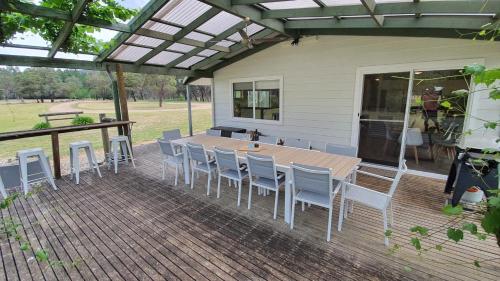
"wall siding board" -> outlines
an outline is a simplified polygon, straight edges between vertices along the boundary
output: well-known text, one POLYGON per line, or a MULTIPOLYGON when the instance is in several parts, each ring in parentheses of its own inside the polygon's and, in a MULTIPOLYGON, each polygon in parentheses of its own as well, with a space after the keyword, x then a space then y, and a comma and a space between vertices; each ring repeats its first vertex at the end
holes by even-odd
POLYGON ((385 37, 326 36, 302 38, 299 46, 293 47, 287 41, 269 48, 219 70, 214 73, 216 125, 234 126, 249 129, 259 129, 262 133, 282 137, 293 137, 311 139, 313 148, 323 149, 325 142, 341 144, 351 144, 356 74, 358 68, 366 66, 378 66, 411 63, 466 59, 473 58, 484 58, 487 67, 500 67, 500 43, 457 39, 385 37), (266 76, 283 76, 283 122, 279 124, 265 124, 252 121, 232 120, 230 79, 264 77, 266 76))

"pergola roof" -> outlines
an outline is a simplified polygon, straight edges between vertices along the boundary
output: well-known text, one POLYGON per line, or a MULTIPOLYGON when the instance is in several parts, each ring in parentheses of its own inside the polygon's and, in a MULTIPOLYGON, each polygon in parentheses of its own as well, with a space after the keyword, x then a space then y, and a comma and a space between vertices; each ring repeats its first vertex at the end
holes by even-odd
POLYGON ((37 49, 48 51, 47 57, 24 57, 13 55, 0 55, 0 63, 11 65, 43 66, 96 69, 101 70, 118 63, 124 65, 124 71, 169 74, 196 78, 201 77, 211 77, 214 71, 245 57, 275 44, 279 41, 256 44, 251 50, 242 43, 238 30, 244 28, 251 38, 294 38, 311 35, 371 35, 470 38, 471 34, 485 28, 498 28, 498 16, 500 12, 500 1, 494 0, 359 0, 291 0, 285 1, 265 0, 151 0, 129 24, 107 22, 99 19, 85 17, 81 15, 88 0, 79 0, 72 11, 64 11, 11 0, 0 0, 0 10, 66 21, 56 41, 49 47, 4 44, 4 47, 37 49), (59 48, 69 36, 75 23, 119 31, 111 47, 95 55, 94 61, 80 61, 56 58, 59 48), (250 18, 250 23, 245 23, 245 18, 250 18))

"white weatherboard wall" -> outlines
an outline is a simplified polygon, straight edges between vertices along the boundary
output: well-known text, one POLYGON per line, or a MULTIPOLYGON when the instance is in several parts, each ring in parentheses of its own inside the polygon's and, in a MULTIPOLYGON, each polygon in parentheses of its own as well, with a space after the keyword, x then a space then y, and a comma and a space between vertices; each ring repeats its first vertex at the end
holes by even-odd
POLYGON ((239 127, 250 129, 258 129, 266 134, 282 137, 293 137, 311 140, 313 148, 322 150, 325 142, 340 144, 354 144, 352 137, 352 128, 356 75, 357 69, 368 66, 380 66, 456 60, 465 60, 478 57, 489 67, 500 67, 500 43, 457 39, 444 39, 395 37, 319 36, 301 39, 299 46, 295 47, 290 46, 290 42, 284 42, 264 50, 215 72, 214 76, 215 116, 215 125, 239 127), (232 120, 230 80, 265 76, 283 76, 283 123, 274 125, 260 123, 251 121, 232 120))

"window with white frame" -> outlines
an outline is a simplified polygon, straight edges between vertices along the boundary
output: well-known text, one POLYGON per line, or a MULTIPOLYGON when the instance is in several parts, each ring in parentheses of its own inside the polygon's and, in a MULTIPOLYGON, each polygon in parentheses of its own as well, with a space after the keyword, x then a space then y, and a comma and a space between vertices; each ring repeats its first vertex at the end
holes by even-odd
POLYGON ((280 109, 282 90, 282 82, 280 78, 263 78, 261 79, 253 79, 237 81, 232 81, 232 93, 233 117, 240 118, 245 118, 257 120, 263 120, 280 121, 280 109))

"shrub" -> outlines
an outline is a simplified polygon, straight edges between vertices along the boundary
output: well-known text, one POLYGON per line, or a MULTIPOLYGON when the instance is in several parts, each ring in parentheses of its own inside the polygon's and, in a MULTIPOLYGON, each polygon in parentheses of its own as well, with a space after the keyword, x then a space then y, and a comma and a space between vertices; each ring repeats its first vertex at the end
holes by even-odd
POLYGON ((49 122, 47 122, 41 121, 43 122, 36 123, 33 128, 34 130, 45 129, 51 128, 51 126, 49 122))
POLYGON ((84 125, 93 124, 94 122, 93 118, 86 116, 78 116, 74 118, 71 123, 73 125, 84 125))

